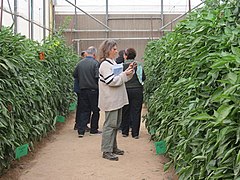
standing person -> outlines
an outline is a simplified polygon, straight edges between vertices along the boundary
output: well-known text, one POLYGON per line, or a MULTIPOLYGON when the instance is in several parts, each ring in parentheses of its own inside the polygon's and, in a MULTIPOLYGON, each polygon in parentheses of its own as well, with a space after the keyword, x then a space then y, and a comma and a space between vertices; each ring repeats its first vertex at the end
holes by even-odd
POLYGON ((105 112, 105 121, 103 125, 103 129, 101 149, 103 153, 103 158, 111 160, 118 161, 118 157, 115 155, 123 155, 125 151, 118 149, 117 143, 117 131, 121 123, 122 115, 122 107, 128 103, 127 92, 126 93, 125 83, 132 78, 133 72, 133 64, 129 65, 129 67, 123 73, 123 71, 118 74, 114 74, 113 68, 117 65, 114 59, 117 54, 117 43, 113 40, 104 40, 100 46, 100 58, 101 64, 99 70, 99 108, 105 112))
POLYGON ((101 131, 98 130, 99 126, 98 125, 100 113, 99 114, 98 101, 99 92, 98 89, 99 67, 99 62, 95 59, 97 51, 97 49, 96 48, 91 46, 86 51, 87 55, 84 59, 80 61, 75 69, 74 73, 74 77, 78 79, 80 91, 79 94, 79 100, 78 107, 79 111, 78 130, 78 135, 81 139, 83 137, 85 133, 85 129, 89 120, 90 116, 91 116, 90 124, 90 135, 97 134, 101 134, 101 131), (92 113, 92 117, 91 115, 91 111, 92 113))
MULTIPOLYGON (((122 136, 126 138, 129 134, 129 128, 131 124, 132 133, 131 131, 132 136, 135 140, 139 138, 139 134, 141 119, 141 114, 143 99, 143 82, 146 78, 142 67, 139 63, 135 69, 136 74, 134 74, 132 79, 126 83, 126 87, 129 101, 129 104, 124 106, 123 109, 123 116, 121 125, 122 129, 122 136)), ((134 48, 129 48, 125 50, 124 57, 125 60, 123 69, 127 69, 129 65, 133 62, 136 56, 136 52, 134 48)))
MULTIPOLYGON (((77 103, 78 105, 79 101, 79 94, 80 90, 78 77, 76 78, 74 78, 74 91, 77 95, 78 101, 77 99, 77 103)), ((78 129, 78 125, 76 124, 78 124, 79 114, 79 107, 77 104, 77 108, 76 112, 75 121, 74 130, 77 130, 78 129)), ((86 51, 82 51, 81 53, 80 60, 84 59, 87 55, 86 51)), ((89 130, 89 127, 87 125, 86 130, 90 131, 89 130)))

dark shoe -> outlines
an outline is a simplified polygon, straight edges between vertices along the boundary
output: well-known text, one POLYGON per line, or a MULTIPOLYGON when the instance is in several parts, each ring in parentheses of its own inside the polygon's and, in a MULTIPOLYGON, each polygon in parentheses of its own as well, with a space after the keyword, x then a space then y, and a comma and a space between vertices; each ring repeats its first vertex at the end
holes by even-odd
POLYGON ((133 136, 134 139, 139 139, 139 136, 133 136))
POLYGON ((103 152, 103 156, 102 157, 109 160, 114 161, 118 161, 118 157, 114 154, 110 152, 103 152))
POLYGON ((126 134, 122 134, 122 137, 128 137, 128 135, 126 134))
POLYGON ((118 149, 113 150, 113 153, 117 155, 124 155, 124 151, 117 148, 118 149))
POLYGON ((75 122, 74 129, 74 130, 78 130, 77 125, 75 122))
POLYGON ((99 131, 95 132, 90 132, 90 135, 101 135, 102 133, 102 131, 99 131))
POLYGON ((90 132, 90 128, 87 126, 86 125, 85 132, 90 132))
POLYGON ((83 138, 84 135, 82 134, 78 134, 79 139, 80 138, 83 138))

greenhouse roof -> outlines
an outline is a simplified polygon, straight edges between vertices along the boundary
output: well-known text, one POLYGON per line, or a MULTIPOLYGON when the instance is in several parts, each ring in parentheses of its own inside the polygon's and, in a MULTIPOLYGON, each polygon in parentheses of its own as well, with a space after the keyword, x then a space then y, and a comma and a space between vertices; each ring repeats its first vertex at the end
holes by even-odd
MULTIPOLYGON (((113 0, 108 0, 108 9, 109 13, 114 14, 141 14, 143 13, 148 14, 152 14, 161 13, 161 0, 123 0, 119 1, 113 0)), ((77 0, 76 5, 83 10, 89 13, 94 14, 104 14, 106 11, 106 4, 107 0, 77 0)), ((163 0, 163 12, 166 13, 174 13, 172 14, 179 13, 183 13, 189 10, 189 0, 163 0)), ((69 3, 70 2, 75 5, 75 0, 69 0, 69 2, 68 2, 65 0, 55 0, 55 7, 56 13, 61 14, 74 14, 75 12, 75 8, 69 3)), ((190 0, 191 8, 195 7, 196 6, 202 2, 201 0, 190 0)), ((81 14, 82 12, 78 10, 77 9, 77 13, 81 14)))

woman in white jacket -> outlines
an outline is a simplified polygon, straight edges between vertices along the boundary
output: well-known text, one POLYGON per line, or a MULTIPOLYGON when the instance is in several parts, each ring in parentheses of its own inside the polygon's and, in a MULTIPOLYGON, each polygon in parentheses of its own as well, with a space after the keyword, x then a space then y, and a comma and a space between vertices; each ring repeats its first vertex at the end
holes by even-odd
POLYGON ((117 49, 117 43, 113 40, 104 40, 100 46, 99 50, 100 60, 101 62, 99 70, 99 108, 103 111, 105 111, 105 121, 103 127, 102 142, 101 149, 103 153, 103 158, 111 160, 118 161, 118 157, 115 155, 123 155, 124 151, 117 148, 117 142, 116 138, 118 129, 121 123, 122 115, 122 107, 128 103, 128 99, 126 90, 125 83, 132 78, 134 71, 134 64, 131 64, 125 71, 118 74, 114 73, 113 69, 117 64, 114 60, 118 52, 117 49))

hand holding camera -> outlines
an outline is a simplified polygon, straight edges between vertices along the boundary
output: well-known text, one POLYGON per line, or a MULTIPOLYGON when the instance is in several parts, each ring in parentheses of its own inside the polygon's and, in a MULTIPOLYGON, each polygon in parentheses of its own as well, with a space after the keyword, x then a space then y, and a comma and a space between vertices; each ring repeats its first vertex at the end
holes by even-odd
POLYGON ((134 74, 135 72, 134 68, 138 65, 137 64, 136 62, 131 62, 133 63, 130 63, 128 67, 125 71, 127 75, 134 74))
POLYGON ((129 67, 133 69, 137 66, 137 64, 134 60, 132 63, 130 63, 129 67))

